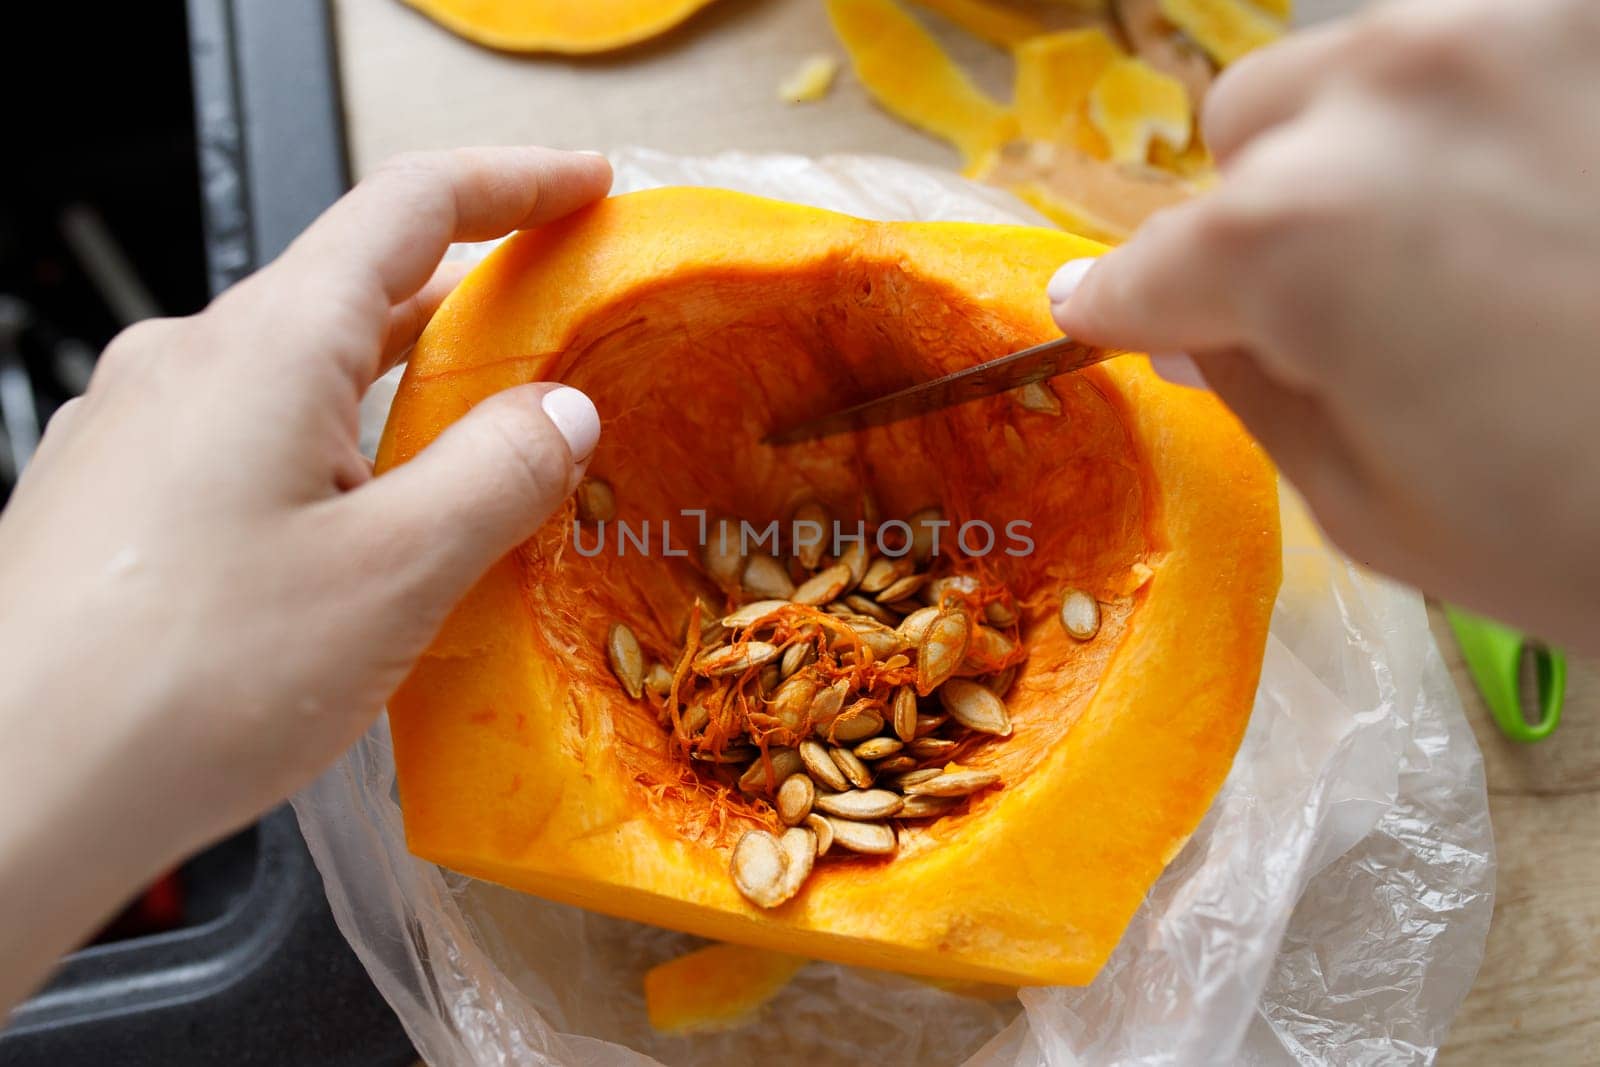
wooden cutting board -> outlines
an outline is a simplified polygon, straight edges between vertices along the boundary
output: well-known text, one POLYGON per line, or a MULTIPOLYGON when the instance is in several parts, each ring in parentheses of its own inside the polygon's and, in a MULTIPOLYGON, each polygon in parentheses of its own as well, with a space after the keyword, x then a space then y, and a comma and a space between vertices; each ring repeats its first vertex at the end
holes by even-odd
MULTIPOLYGON (((457 38, 395 0, 334 0, 350 153, 356 176, 398 151, 492 143, 534 143, 601 150, 634 144, 690 155, 726 150, 885 154, 952 168, 955 153, 893 120, 873 105, 846 69, 826 100, 794 107, 777 100, 776 83, 806 57, 822 50, 841 56, 818 0, 719 0, 672 34, 615 56, 584 59, 515 56, 489 51, 457 38)), ((1434 629, 1456 678, 1485 757, 1501 866, 1497 907, 1485 961, 1441 1060, 1448 1065, 1600 1061, 1600 782, 1600 666, 1593 660, 1573 663, 1565 722, 1551 741, 1526 748, 1501 739, 1467 678, 1447 627, 1435 613, 1434 629)), ((1005 55, 963 34, 939 35, 956 58, 997 95, 1006 95, 1010 68, 1005 55)), ((1302 18, 1308 21, 1350 10, 1355 0, 1300 0, 1302 18)))

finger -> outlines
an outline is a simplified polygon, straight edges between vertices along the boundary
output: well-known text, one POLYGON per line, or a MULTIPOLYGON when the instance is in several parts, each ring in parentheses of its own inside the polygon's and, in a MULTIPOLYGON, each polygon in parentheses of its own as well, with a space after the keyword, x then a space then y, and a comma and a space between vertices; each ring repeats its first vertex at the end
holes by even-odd
POLYGON ((441 264, 428 281, 418 292, 396 304, 390 311, 388 328, 379 364, 374 377, 380 376, 405 358, 441 303, 471 270, 475 264, 456 261, 450 261, 441 264))
POLYGON ((280 315, 282 306, 295 305, 301 330, 330 340, 320 351, 332 351, 362 387, 373 377, 377 352, 388 330, 390 308, 423 288, 451 242, 485 240, 550 221, 604 196, 612 180, 609 164, 600 156, 527 147, 465 149, 403 156, 377 170, 326 211, 250 286, 258 301, 280 315))
POLYGON ((1256 136, 1299 115, 1338 69, 1337 59, 1348 44, 1352 27, 1345 21, 1299 32, 1269 47, 1253 52, 1226 69, 1208 93, 1201 122, 1206 143, 1219 164, 1225 164, 1256 136))
POLYGON ((610 186, 611 168, 602 156, 532 147, 467 148, 402 156, 379 168, 320 217, 279 259, 289 270, 328 275, 334 285, 371 284, 364 271, 376 279, 386 303, 392 306, 424 285, 452 241, 483 241, 556 219, 605 195, 610 186))
POLYGON ((1052 315, 1066 334, 1087 343, 1144 352, 1186 351, 1229 347, 1241 340, 1233 294, 1240 283, 1237 252, 1219 238, 1216 211, 1209 198, 1160 212, 1144 225, 1128 243, 1094 260, 1076 260, 1062 267, 1049 285, 1052 315))
POLYGON ((363 528, 392 530, 408 544, 425 547, 407 555, 415 568, 400 576, 408 596, 436 597, 441 609, 453 603, 496 560, 531 535, 575 487, 600 435, 600 419, 591 401, 577 389, 545 383, 512 388, 485 399, 408 462, 376 478, 343 499, 359 514, 363 528))

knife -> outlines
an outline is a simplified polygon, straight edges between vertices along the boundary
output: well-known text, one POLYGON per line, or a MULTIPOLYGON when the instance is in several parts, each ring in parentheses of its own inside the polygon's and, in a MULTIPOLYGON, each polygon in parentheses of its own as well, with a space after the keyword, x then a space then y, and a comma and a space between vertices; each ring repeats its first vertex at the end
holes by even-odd
POLYGON ((1126 353, 1084 344, 1062 337, 849 407, 793 423, 769 434, 762 443, 780 446, 902 421, 1082 369, 1126 353))

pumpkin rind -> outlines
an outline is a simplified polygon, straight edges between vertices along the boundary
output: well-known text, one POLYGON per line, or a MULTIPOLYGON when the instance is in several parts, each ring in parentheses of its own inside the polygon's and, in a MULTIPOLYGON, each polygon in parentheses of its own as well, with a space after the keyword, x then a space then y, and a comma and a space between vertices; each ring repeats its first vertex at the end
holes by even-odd
MULTIPOLYGON (((1079 677, 1058 624, 1038 627, 1028 666, 1013 690, 1029 693, 1016 736, 999 743, 1027 748, 1027 737, 1054 737, 1031 755, 1028 770, 981 800, 949 829, 891 860, 828 865, 796 899, 767 913, 743 901, 727 877, 728 838, 675 826, 644 798, 637 769, 619 751, 649 745, 599 661, 598 673, 549 651, 545 630, 558 622, 533 611, 523 552, 499 561, 457 608, 389 706, 408 842, 418 855, 454 869, 581 907, 769 950, 959 980, 1014 985, 1090 982, 1112 950, 1150 885, 1194 829, 1224 779, 1250 714, 1280 569, 1276 481, 1260 450, 1212 396, 1157 379, 1141 357, 1122 358, 1057 383, 1070 411, 1119 421, 1122 447, 1137 463, 1138 552, 1121 577, 1101 575, 1103 600, 1126 578, 1124 603, 1093 644, 1098 674, 1079 677)), ((941 333, 923 337, 920 351, 949 360, 984 358, 1056 335, 1041 293, 1060 262, 1100 251, 1093 243, 1055 231, 955 223, 877 223, 719 190, 664 189, 618 197, 516 238, 492 254, 443 305, 418 342, 392 409, 377 463, 381 472, 413 456, 472 405, 495 391, 555 374, 569 381, 617 337, 688 328, 734 301, 828 323, 842 317, 863 330, 948 317, 951 328, 980 329, 993 351, 938 353, 941 333)), ((608 382, 630 376, 653 382, 687 405, 708 373, 691 352, 609 347, 608 382)), ((653 444, 629 441, 614 421, 595 463, 653 444)), ((760 427, 731 426, 741 462, 759 463, 753 441, 760 427)), ((629 504, 627 480, 599 470, 629 504)), ((1052 459, 1056 478, 1071 474, 1070 456, 1052 459)))
POLYGON ((509 51, 579 54, 601 52, 624 47, 664 33, 703 7, 711 0, 505 0, 405 0, 409 4, 462 37, 488 47, 509 51))

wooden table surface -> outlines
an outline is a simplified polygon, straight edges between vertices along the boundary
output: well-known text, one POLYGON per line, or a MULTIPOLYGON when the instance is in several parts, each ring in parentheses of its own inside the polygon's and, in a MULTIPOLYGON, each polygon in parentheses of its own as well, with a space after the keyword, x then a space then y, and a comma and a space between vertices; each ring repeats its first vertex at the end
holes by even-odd
MULTIPOLYGON (((679 30, 619 56, 593 59, 527 58, 494 53, 458 40, 394 0, 334 0, 351 158, 358 176, 397 151, 478 143, 535 143, 600 150, 633 144, 693 155, 723 150, 876 153, 949 166, 955 155, 874 109, 847 71, 827 100, 793 108, 776 101, 775 84, 805 57, 821 50, 839 54, 817 0, 720 0, 679 30)), ((1434 611, 1434 627, 1483 750, 1500 865, 1495 914, 1482 969, 1441 1058, 1446 1065, 1600 1062, 1600 862, 1593 845, 1600 822, 1600 662, 1573 663, 1564 723, 1553 739, 1535 746, 1517 746, 1499 736, 1465 674, 1443 618, 1434 611)), ((942 39, 982 82, 1004 93, 1009 61, 998 52, 957 33, 942 39)), ((1348 9, 1353 0, 1299 0, 1302 14, 1312 17, 1348 9)))

